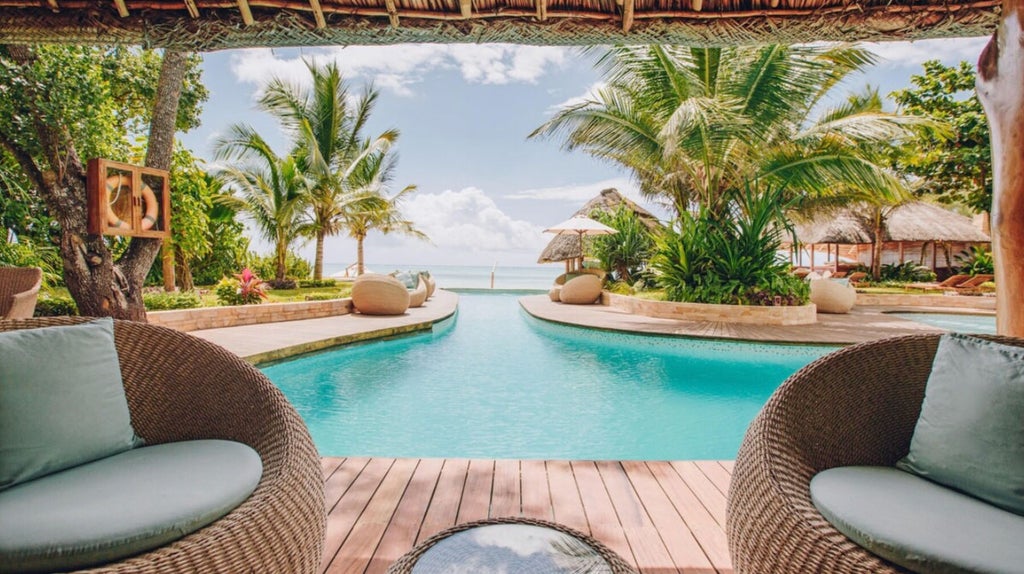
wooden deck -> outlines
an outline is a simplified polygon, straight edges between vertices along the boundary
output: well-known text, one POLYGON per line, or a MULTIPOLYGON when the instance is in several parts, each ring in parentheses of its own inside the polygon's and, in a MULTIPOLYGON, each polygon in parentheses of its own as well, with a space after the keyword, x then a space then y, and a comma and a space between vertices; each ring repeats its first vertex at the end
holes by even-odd
POLYGON ((328 522, 322 573, 382 573, 396 559, 433 534, 459 523, 495 517, 522 516, 556 521, 597 538, 646 574, 732 573, 725 533, 726 496, 733 466, 732 461, 617 462, 513 460, 325 458, 321 460, 324 473, 328 522))

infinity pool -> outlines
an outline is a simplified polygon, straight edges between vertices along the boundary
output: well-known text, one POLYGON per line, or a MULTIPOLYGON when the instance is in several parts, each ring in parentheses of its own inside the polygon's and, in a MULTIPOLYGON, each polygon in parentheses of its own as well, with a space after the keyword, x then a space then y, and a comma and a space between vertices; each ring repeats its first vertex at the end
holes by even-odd
POLYGON ((834 348, 741 343, 630 335, 568 327, 534 319, 519 308, 517 294, 461 294, 457 317, 436 325, 433 333, 345 347, 265 367, 263 371, 281 388, 306 421, 322 456, 446 457, 580 459, 734 459, 746 427, 778 384, 795 370, 834 348))

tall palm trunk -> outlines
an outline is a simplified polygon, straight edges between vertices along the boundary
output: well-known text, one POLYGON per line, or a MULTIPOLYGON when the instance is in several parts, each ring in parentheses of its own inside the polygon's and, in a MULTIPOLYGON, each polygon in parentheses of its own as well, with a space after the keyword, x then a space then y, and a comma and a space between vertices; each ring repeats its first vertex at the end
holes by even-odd
POLYGON ((276 247, 276 268, 275 281, 284 281, 286 277, 286 267, 287 247, 287 243, 279 240, 278 244, 276 247))
POLYGON ((880 211, 875 211, 873 223, 873 237, 871 261, 871 270, 872 278, 876 281, 880 281, 881 269, 881 263, 883 247, 882 235, 883 231, 882 218, 880 211))
POLYGON ((323 273, 324 243, 325 242, 326 230, 318 230, 316 234, 316 243, 314 267, 313 279, 318 281, 322 279, 323 273))
POLYGON ((365 234, 360 234, 356 236, 357 244, 357 276, 364 274, 364 244, 365 234))

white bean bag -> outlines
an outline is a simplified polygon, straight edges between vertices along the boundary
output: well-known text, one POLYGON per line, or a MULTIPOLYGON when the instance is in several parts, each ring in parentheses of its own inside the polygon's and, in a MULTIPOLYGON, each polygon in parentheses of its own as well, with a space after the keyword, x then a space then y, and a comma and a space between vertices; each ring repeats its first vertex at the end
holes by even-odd
POLYGON ((840 314, 848 313, 854 305, 856 300, 856 290, 851 286, 829 279, 810 280, 810 299, 817 307, 817 311, 821 313, 840 314))
POLYGON ((428 297, 428 285, 424 280, 423 276, 419 276, 417 288, 409 292, 410 297, 409 308, 417 308, 422 306, 428 297))

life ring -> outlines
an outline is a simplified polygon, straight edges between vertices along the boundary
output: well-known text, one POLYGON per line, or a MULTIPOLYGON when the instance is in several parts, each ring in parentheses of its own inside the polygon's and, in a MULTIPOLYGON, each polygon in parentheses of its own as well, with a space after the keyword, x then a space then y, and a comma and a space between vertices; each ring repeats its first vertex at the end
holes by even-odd
MULTIPOLYGON (((146 205, 146 213, 142 218, 140 224, 142 230, 149 230, 156 224, 159 213, 159 204, 154 192, 147 183, 143 182, 141 195, 146 205)), ((119 174, 106 178, 106 189, 109 197, 115 192, 120 193, 120 189, 130 182, 130 177, 119 174)), ((115 228, 130 228, 130 224, 120 219, 116 213, 108 207, 107 218, 108 225, 115 228)))

